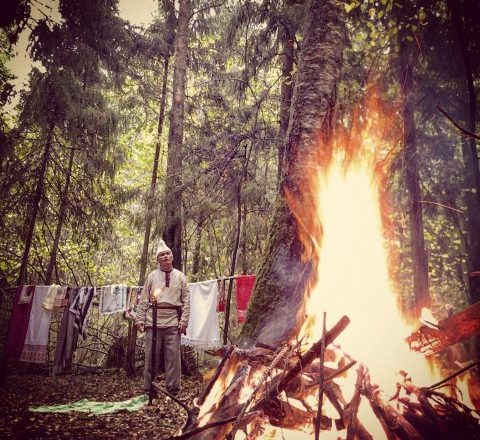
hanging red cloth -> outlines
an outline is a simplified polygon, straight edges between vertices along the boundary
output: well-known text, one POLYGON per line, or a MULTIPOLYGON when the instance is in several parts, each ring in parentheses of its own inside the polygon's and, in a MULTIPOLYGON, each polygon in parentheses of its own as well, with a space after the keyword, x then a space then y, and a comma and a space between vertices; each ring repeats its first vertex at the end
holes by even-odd
POLYGON ((5 345, 4 354, 5 358, 9 358, 16 359, 20 358, 24 344, 28 328, 33 300, 32 300, 35 289, 35 286, 20 286, 17 290, 14 298, 11 317, 5 345))
POLYGON ((225 312, 226 301, 225 288, 225 278, 222 278, 218 280, 219 286, 218 292, 217 311, 218 312, 220 313, 225 312))
POLYGON ((255 275, 236 275, 236 292, 237 312, 237 316, 238 322, 244 322, 246 319, 247 310, 250 298, 253 291, 254 286, 256 277, 255 275))

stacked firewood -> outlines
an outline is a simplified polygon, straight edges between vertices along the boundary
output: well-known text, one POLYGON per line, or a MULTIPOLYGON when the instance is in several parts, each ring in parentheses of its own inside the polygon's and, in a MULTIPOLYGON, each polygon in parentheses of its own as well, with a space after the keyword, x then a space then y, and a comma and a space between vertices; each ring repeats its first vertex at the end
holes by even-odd
POLYGON ((357 364, 354 360, 345 361, 335 369, 326 366, 325 362, 329 355, 329 346, 348 324, 350 320, 344 316, 331 330, 325 331, 321 340, 311 346, 304 354, 300 354, 300 342, 293 344, 284 344, 277 348, 259 344, 249 351, 230 346, 225 352, 222 360, 197 401, 195 408, 188 410, 188 421, 175 439, 200 439, 205 440, 234 439, 237 432, 244 431, 249 439, 261 439, 267 425, 287 429, 309 430, 318 438, 323 430, 331 430, 334 424, 337 431, 345 430, 346 439, 374 440, 372 435, 359 420, 358 410, 362 396, 368 400, 388 439, 480 439, 479 414, 452 397, 447 396, 439 391, 442 383, 428 389, 416 387, 405 373, 402 382, 397 384, 397 392, 388 403, 383 400, 379 388, 371 383, 368 370, 362 364, 358 367, 355 388, 352 399, 347 403, 335 379, 357 364), (322 403, 325 396, 338 413, 338 418, 333 419, 322 414, 322 403), (312 401, 312 395, 318 403, 315 408, 307 400, 312 401), (298 404, 291 404, 295 400, 298 404))

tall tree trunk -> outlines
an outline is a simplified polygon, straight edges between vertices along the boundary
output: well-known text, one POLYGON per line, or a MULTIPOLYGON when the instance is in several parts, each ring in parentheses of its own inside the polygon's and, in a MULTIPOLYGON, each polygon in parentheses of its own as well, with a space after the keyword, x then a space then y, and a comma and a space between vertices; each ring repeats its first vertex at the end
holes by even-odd
POLYGON ((284 141, 287 132, 289 120, 291 103, 293 91, 293 81, 292 74, 294 59, 293 31, 291 23, 287 20, 287 22, 279 33, 280 40, 283 52, 282 57, 282 72, 281 95, 280 121, 279 132, 279 139, 281 140, 278 151, 278 166, 277 175, 278 185, 280 185, 285 160, 284 141))
POLYGON ((248 267, 247 232, 246 224, 247 218, 247 211, 246 202, 244 199, 242 206, 242 218, 241 223, 242 221, 241 238, 241 271, 243 275, 248 274, 248 267))
POLYGON ((174 63, 172 109, 171 107, 167 165, 167 178, 165 190, 165 209, 166 207, 165 230, 163 236, 166 243, 172 250, 174 259, 173 265, 181 270, 182 266, 182 259, 181 244, 183 224, 182 217, 182 200, 183 196, 182 179, 182 169, 184 109, 188 48, 188 30, 191 6, 191 0, 179 0, 179 10, 175 42, 175 59, 174 63))
MULTIPOLYGON (((476 141, 474 137, 469 137, 468 140, 462 140, 462 150, 465 168, 465 186, 473 191, 466 193, 467 216, 469 243, 467 250, 468 254, 468 265, 470 272, 480 270, 480 172, 479 159, 476 145, 476 141)), ((471 63, 464 31, 461 6, 459 0, 449 0, 448 5, 452 15, 452 19, 458 41, 465 76, 466 96, 468 104, 467 125, 467 129, 472 132, 476 132, 476 98, 471 63)), ((471 304, 480 300, 480 277, 469 277, 470 297, 469 299, 471 304)))
POLYGON ((19 286, 25 283, 26 279, 28 261, 38 212, 40 204, 44 191, 46 174, 50 157, 53 134, 55 126, 55 117, 53 117, 48 129, 48 132, 43 154, 41 167, 38 177, 36 189, 34 195, 30 209, 28 213, 29 219, 27 232, 25 241, 25 245, 18 277, 17 284, 19 286))
POLYGON ((237 257, 238 253, 241 232, 242 226, 242 212, 241 205, 242 207, 241 197, 241 182, 237 189, 237 224, 234 245, 232 251, 232 255, 231 266, 229 276, 230 277, 229 284, 226 301, 225 316, 225 324, 223 338, 223 344, 226 345, 228 341, 228 332, 230 320, 231 298, 233 289, 234 279, 232 278, 235 274, 237 257))
POLYGON ((202 209, 199 214, 197 228, 195 238, 195 243, 193 256, 192 261, 192 281, 198 281, 198 276, 200 271, 201 265, 201 245, 203 229, 204 214, 202 209))
POLYGON ((73 164, 74 163, 75 149, 71 148, 64 188, 61 197, 60 206, 57 224, 54 237, 54 240, 45 277, 45 284, 50 285, 52 281, 60 239, 61 234, 66 215, 68 198, 73 164))
POLYGON ((147 198, 147 202, 145 222, 145 229, 142 255, 140 260, 139 287, 144 284, 148 262, 148 253, 154 207, 156 189, 159 163, 159 159, 161 148, 161 137, 163 130, 164 119, 166 103, 166 96, 168 73, 169 57, 167 56, 164 62, 164 69, 162 83, 162 90, 157 130, 157 134, 151 178, 151 182, 147 198))
POLYGON ((245 345, 257 340, 274 344, 289 337, 301 322, 304 291, 307 284, 313 276, 316 262, 313 255, 303 259, 305 249, 299 238, 299 225, 287 205, 284 196, 287 192, 300 203, 310 206, 311 195, 302 191, 306 179, 305 168, 319 163, 311 164, 313 153, 320 151, 320 159, 326 159, 330 156, 328 141, 331 134, 331 127, 336 96, 336 85, 341 69, 343 48, 345 40, 344 18, 345 12, 343 4, 336 0, 311 0, 308 5, 308 16, 305 24, 304 37, 297 76, 295 82, 289 126, 285 141, 285 149, 287 164, 286 175, 282 183, 281 192, 273 218, 265 258, 258 275, 247 318, 240 337, 245 345))
MULTIPOLYGON (((154 159, 151 177, 151 182, 147 198, 147 202, 145 222, 145 229, 142 255, 140 261, 140 268, 138 285, 143 286, 145 281, 148 262, 148 253, 153 216, 159 161, 161 146, 161 137, 163 130, 164 119, 166 103, 166 95, 168 75, 169 55, 164 60, 164 69, 162 83, 162 90, 157 130, 157 137, 155 146, 154 159)), ((137 338, 137 329, 131 320, 128 327, 128 340, 127 344, 126 369, 127 376, 134 377, 136 372, 135 367, 136 342, 137 338)))
POLYGON ((421 202, 421 191, 418 165, 419 161, 419 155, 416 142, 416 130, 414 117, 413 90, 413 81, 412 44, 407 41, 405 33, 401 33, 400 50, 401 86, 404 100, 402 115, 403 123, 403 142, 405 166, 405 179, 409 200, 410 245, 412 256, 414 303, 413 315, 419 318, 422 307, 431 307, 428 283, 428 260, 425 246, 423 216, 421 202))

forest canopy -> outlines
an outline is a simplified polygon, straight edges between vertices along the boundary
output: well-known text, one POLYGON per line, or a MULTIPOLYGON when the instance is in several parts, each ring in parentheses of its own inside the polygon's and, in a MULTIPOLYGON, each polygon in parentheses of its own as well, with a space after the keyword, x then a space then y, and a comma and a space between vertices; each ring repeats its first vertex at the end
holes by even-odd
MULTIPOLYGON (((155 267, 154 250, 161 237, 172 247, 176 264, 192 281, 220 277, 235 273, 258 273, 269 252, 269 237, 277 232, 271 228, 292 153, 286 146, 293 93, 302 51, 306 51, 303 29, 309 1, 250 1, 158 0, 156 14, 149 26, 139 27, 120 17, 117 0, 62 0, 48 8, 35 0, 9 0, 2 18, 0 36, 0 129, 0 283, 2 287, 23 284, 105 285, 115 283, 142 284, 149 269, 155 267), (25 89, 15 88, 10 67, 21 32, 29 34, 29 56, 33 63, 25 89)), ((472 0, 415 1, 409 2, 355 0, 337 3, 342 9, 341 57, 329 124, 349 128, 355 111, 361 113, 373 89, 399 122, 399 136, 392 148, 384 192, 390 203, 388 246, 395 258, 394 280, 405 307, 430 303, 440 318, 447 314, 445 304, 458 310, 480 299, 480 286, 474 273, 480 270, 480 174, 477 145, 480 62, 479 2, 472 0)))

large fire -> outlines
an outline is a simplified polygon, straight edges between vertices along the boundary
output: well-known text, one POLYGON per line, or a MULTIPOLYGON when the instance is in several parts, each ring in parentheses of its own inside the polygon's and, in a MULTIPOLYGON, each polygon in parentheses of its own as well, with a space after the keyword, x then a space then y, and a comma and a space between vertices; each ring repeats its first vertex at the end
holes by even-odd
MULTIPOLYGON (((389 255, 384 239, 380 198, 380 179, 377 173, 378 149, 385 146, 385 140, 377 137, 374 122, 381 123, 378 117, 365 125, 355 149, 348 152, 339 146, 334 149, 332 159, 328 167, 318 168, 310 180, 313 186, 310 190, 315 195, 318 219, 310 224, 321 224, 323 233, 318 256, 317 282, 306 297, 306 311, 308 318, 302 330, 313 342, 321 338, 323 310, 327 313, 328 322, 332 325, 345 313, 351 320, 351 325, 337 341, 353 358, 366 364, 371 372, 372 380, 387 391, 395 384, 395 376, 400 368, 407 370, 419 386, 432 384, 431 368, 425 358, 409 350, 405 338, 414 330, 402 317, 397 304, 397 300, 389 274, 389 255)), ((319 235, 313 231, 311 235, 319 235)))
MULTIPOLYGON (((300 235, 304 241, 307 257, 318 262, 314 281, 305 296, 306 319, 296 340, 302 340, 305 351, 322 338, 324 311, 326 315, 327 328, 331 328, 342 316, 347 315, 351 323, 328 350, 324 367, 335 369, 353 359, 366 366, 372 383, 379 385, 383 402, 389 406, 388 399, 401 389, 428 386, 442 378, 422 354, 411 351, 405 339, 414 329, 402 315, 389 274, 389 255, 385 239, 385 228, 381 197, 384 168, 379 166, 391 149, 386 133, 391 133, 395 119, 391 115, 384 119, 373 99, 363 117, 355 119, 348 137, 343 134, 334 139, 331 157, 328 162, 309 164, 310 174, 302 179, 308 186, 300 190, 310 195, 312 203, 307 208, 291 194, 286 194, 289 205, 301 227, 300 235), (402 388, 396 385, 402 382, 406 385, 402 388)), ((248 370, 236 403, 248 405, 250 396, 253 408, 260 398, 253 397, 269 391, 262 384, 266 367, 242 364, 237 351, 221 378, 215 382, 199 414, 200 427, 209 422, 211 416, 228 396, 227 386, 242 376, 237 374, 239 367, 248 370)), ((275 439, 311 439, 312 427, 311 418, 301 423, 292 419, 293 429, 273 427, 266 418, 262 423, 262 438, 275 439)), ((359 420, 375 440, 387 437, 366 398, 362 396, 358 412, 359 420)), ((306 384, 301 400, 281 395, 290 407, 316 408, 319 388, 306 384)), ((344 400, 349 402, 355 390, 356 372, 352 369, 338 381, 344 400)), ((322 415, 335 419, 335 410, 329 400, 323 399, 322 415)), ((322 432, 322 438, 338 438, 346 433, 333 428, 322 432)), ((269 374, 273 377, 282 377, 284 369, 275 367, 269 374)), ((238 432, 238 438, 244 438, 244 433, 238 432)))

